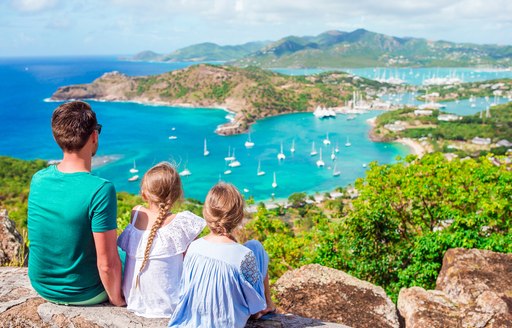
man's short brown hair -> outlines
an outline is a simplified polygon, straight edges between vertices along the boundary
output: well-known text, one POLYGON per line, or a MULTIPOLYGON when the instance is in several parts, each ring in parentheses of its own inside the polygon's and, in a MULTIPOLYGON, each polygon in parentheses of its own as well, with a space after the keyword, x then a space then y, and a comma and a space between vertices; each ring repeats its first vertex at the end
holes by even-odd
POLYGON ((78 151, 83 148, 91 134, 93 133, 97 125, 96 115, 90 106, 90 105, 82 101, 73 101, 61 105, 54 110, 52 117, 52 129, 53 135, 57 143, 63 151, 73 152, 74 151, 78 151))

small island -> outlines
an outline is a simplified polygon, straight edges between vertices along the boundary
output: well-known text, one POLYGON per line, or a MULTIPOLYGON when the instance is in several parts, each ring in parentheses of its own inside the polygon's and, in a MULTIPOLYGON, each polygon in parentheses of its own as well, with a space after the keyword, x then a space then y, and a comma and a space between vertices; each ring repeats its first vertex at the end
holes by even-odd
MULTIPOLYGON (((257 68, 240 68, 229 66, 219 66, 207 64, 200 64, 187 68, 153 76, 130 77, 118 72, 109 72, 89 84, 74 85, 61 87, 52 95, 51 100, 58 101, 77 99, 89 99, 105 101, 130 101, 143 103, 175 106, 221 108, 232 112, 236 115, 233 120, 217 128, 216 132, 221 135, 230 135, 246 132, 249 126, 258 119, 281 114, 312 111, 318 106, 337 108, 353 105, 354 91, 362 101, 371 102, 380 94, 388 92, 402 92, 407 90, 408 86, 400 86, 383 83, 342 72, 330 72, 309 76, 289 76, 257 68)), ((378 109, 377 103, 369 103, 368 107, 378 109)))

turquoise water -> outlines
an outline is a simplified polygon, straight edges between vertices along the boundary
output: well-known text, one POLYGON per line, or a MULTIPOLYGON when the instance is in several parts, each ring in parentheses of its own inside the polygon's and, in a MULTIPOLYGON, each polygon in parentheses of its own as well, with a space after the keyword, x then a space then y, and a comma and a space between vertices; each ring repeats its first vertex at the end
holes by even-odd
MULTIPOLYGON (((456 114, 462 116, 469 115, 473 115, 482 111, 484 111, 492 105, 504 104, 510 101, 509 99, 504 97, 491 97, 487 98, 483 97, 476 97, 472 103, 468 98, 457 102, 453 101, 449 102, 442 102, 446 107, 440 111, 456 114)), ((411 106, 418 106, 425 102, 417 100, 415 93, 403 93, 405 94, 391 95, 386 95, 380 98, 385 101, 389 101, 393 104, 403 104, 411 106)))
POLYGON ((502 78, 512 78, 512 70, 508 70, 464 68, 387 68, 360 68, 318 69, 293 69, 281 68, 273 69, 273 71, 291 75, 307 75, 336 70, 343 71, 356 75, 371 79, 396 77, 405 81, 405 83, 415 85, 422 85, 424 80, 434 77, 442 78, 447 77, 456 77, 465 82, 470 82, 488 80, 502 78))
MULTIPOLYGON (((256 200, 266 200, 272 197, 285 198, 294 192, 322 192, 352 183, 358 177, 364 176, 365 169, 362 165, 375 160, 381 163, 389 163, 408 153, 408 149, 401 145, 371 142, 367 136, 369 129, 366 120, 379 114, 375 112, 360 115, 348 122, 343 115, 335 119, 319 120, 309 113, 284 115, 262 120, 251 126, 251 139, 256 143, 253 149, 243 147, 248 135, 222 137, 214 133, 216 126, 226 122, 226 112, 218 109, 195 109, 160 106, 148 106, 132 103, 91 102, 103 127, 98 156, 116 159, 104 165, 95 167, 94 172, 114 182, 117 190, 138 193, 139 182, 129 182, 130 175, 129 170, 135 161, 141 175, 151 166, 163 160, 174 162, 180 170, 189 169, 193 174, 183 179, 186 196, 202 200, 210 187, 220 179, 233 183, 248 196, 254 196, 256 200), (241 166, 233 169, 229 176, 223 172, 228 168, 224 159, 228 153, 228 148, 234 149, 241 166), (318 151, 321 147, 326 167, 318 168, 315 164, 318 158, 309 155, 314 140, 318 151), (330 159, 331 151, 338 142, 340 151, 335 162, 341 174, 337 178, 332 175, 334 162, 330 159), (277 157, 282 142, 286 157, 284 161, 278 162, 277 157), (203 144, 206 137, 210 156, 203 157, 203 144), (258 160, 266 174, 262 176, 256 175, 258 160), (326 146, 322 142, 328 132, 332 145, 326 146), (294 139, 296 151, 293 155, 289 150, 294 139), (276 189, 272 187, 274 171, 278 185, 276 189), (344 147, 347 137, 351 140, 352 147, 344 147), (170 135, 177 136, 175 140, 168 139, 170 135)), ((132 76, 154 74, 185 67, 192 63, 150 63, 117 61, 114 57, 62 57, 58 58, 32 58, 0 59, 0 114, 3 120, 0 142, 0 154, 25 159, 58 159, 62 155, 52 138, 50 126, 51 111, 59 104, 45 101, 59 86, 90 82, 106 72, 116 70, 132 76)), ((482 109, 478 107, 472 108, 462 101, 453 108, 454 113, 467 114, 482 109)), ((405 94, 399 102, 407 102, 405 94)), ((372 69, 364 69, 359 73, 368 72, 372 69)))
POLYGON ((95 170, 98 174, 114 182, 118 190, 138 192, 139 182, 128 182, 129 172, 134 160, 141 173, 160 161, 169 161, 175 164, 181 172, 185 167, 193 174, 182 178, 187 197, 203 199, 208 189, 220 179, 234 184, 248 196, 252 196, 257 200, 276 198, 285 198, 294 192, 306 191, 311 193, 331 190, 339 186, 345 186, 364 174, 363 164, 376 160, 382 163, 392 162, 398 155, 407 155, 407 149, 400 145, 371 142, 367 137, 369 127, 365 120, 379 114, 375 112, 358 116, 355 120, 348 121, 342 117, 329 120, 319 120, 309 113, 284 115, 262 120, 251 127, 251 140, 256 144, 250 149, 245 148, 246 134, 226 137, 217 135, 213 132, 216 126, 226 121, 226 112, 222 110, 146 106, 132 103, 114 103, 90 102, 101 116, 103 126, 98 155, 114 155, 120 158, 116 161, 95 170), (232 173, 228 175, 224 174, 228 167, 224 159, 230 150, 235 149, 235 156, 242 166, 231 169, 232 173), (317 168, 316 163, 320 156, 310 156, 313 140, 318 151, 322 148, 325 168, 317 168), (334 161, 329 158, 337 142, 340 149, 336 161, 340 176, 332 177, 334 161), (281 142, 286 158, 283 162, 277 160, 281 142), (205 137, 210 153, 206 158, 202 153, 205 137), (332 146, 322 144, 328 131, 332 146), (258 160, 261 164, 261 170, 267 173, 257 177, 258 160), (276 175, 278 188, 272 188, 274 171, 276 175), (296 151, 293 155, 289 150, 294 139, 296 151), (351 148, 344 146, 347 136, 352 144, 351 148), (178 139, 169 140, 171 135, 178 139))

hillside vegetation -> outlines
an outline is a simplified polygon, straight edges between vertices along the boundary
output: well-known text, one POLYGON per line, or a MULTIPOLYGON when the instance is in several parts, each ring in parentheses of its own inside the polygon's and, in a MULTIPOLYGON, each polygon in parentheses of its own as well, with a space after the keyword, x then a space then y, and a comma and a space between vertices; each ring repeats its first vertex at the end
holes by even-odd
POLYGON ((381 165, 372 163, 364 178, 358 179, 354 184, 360 196, 353 200, 340 198, 326 201, 319 207, 315 205, 306 205, 296 208, 268 210, 262 206, 243 230, 243 239, 256 238, 262 241, 272 260, 269 270, 272 278, 278 277, 288 270, 310 263, 316 263, 341 270, 383 287, 390 296, 396 301, 400 288, 420 286, 426 289, 434 289, 445 251, 454 247, 486 249, 501 252, 512 253, 512 202, 512 168, 510 164, 497 166, 485 157, 475 160, 447 160, 439 153, 425 155, 421 160, 411 155, 395 164, 381 165))
POLYGON ((176 62, 200 62, 237 60, 264 47, 270 42, 260 41, 262 42, 251 42, 240 45, 229 45, 223 46, 208 42, 188 46, 174 51, 168 54, 160 54, 150 51, 143 51, 128 59, 138 61, 153 61, 176 62))

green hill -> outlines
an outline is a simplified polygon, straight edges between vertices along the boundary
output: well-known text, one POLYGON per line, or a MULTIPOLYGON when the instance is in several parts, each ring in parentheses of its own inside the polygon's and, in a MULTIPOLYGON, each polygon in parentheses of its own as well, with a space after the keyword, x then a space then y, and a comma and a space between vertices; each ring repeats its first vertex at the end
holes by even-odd
POLYGON ((245 44, 221 46, 214 43, 204 43, 192 45, 175 51, 166 55, 161 55, 148 51, 137 54, 131 59, 136 60, 159 61, 228 61, 232 64, 239 66, 255 66, 268 68, 301 67, 381 67, 385 66, 398 67, 459 67, 489 65, 507 67, 512 66, 512 46, 484 45, 443 41, 435 41, 419 38, 390 36, 361 29, 350 32, 346 32, 334 30, 325 32, 315 36, 289 36, 273 42, 250 42, 245 44))
POLYGON ((139 61, 160 61, 162 56, 162 55, 152 51, 143 51, 130 58, 130 60, 139 61))
POLYGON ((51 98, 55 100, 92 99, 111 101, 132 101, 173 105, 187 104, 196 107, 209 107, 226 108, 236 113, 234 121, 223 126, 216 131, 220 134, 234 134, 246 131, 249 124, 260 118, 286 113, 311 111, 318 105, 333 107, 345 105, 352 97, 352 91, 358 91, 371 99, 378 93, 396 87, 341 72, 333 72, 310 76, 288 76, 257 68, 241 68, 230 66, 221 66, 202 64, 154 76, 131 77, 115 72, 106 74, 89 84, 66 86, 59 88, 51 98))
POLYGON ((207 42, 193 45, 180 49, 168 54, 162 55, 149 51, 145 51, 137 54, 131 58, 132 60, 147 61, 183 62, 223 61, 236 60, 241 58, 260 49, 265 46, 268 42, 251 42, 240 45, 231 45, 221 46, 214 43, 207 42))

